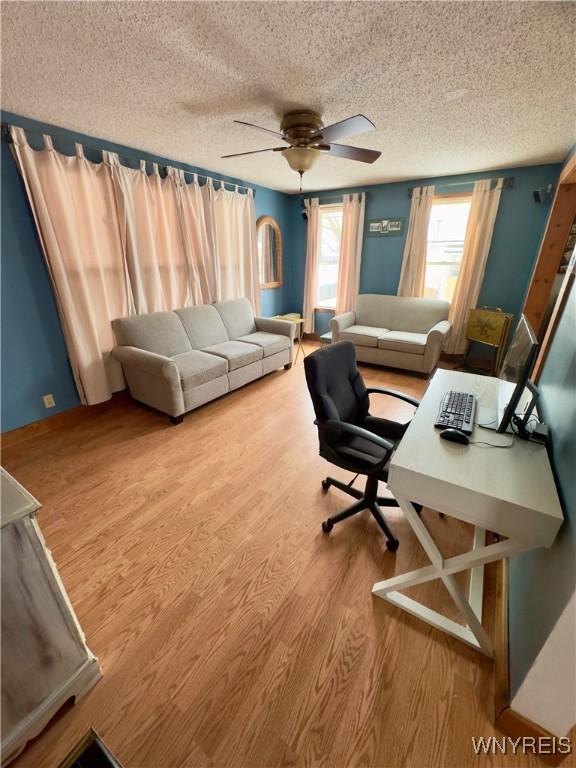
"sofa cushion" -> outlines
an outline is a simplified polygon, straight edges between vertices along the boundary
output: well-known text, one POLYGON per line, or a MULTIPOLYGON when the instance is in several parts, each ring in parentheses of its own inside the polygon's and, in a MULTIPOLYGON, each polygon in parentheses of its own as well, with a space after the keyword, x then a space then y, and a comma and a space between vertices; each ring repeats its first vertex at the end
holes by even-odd
POLYGON ((168 357, 184 353, 192 349, 189 338, 179 317, 173 312, 156 312, 148 314, 116 319, 112 321, 112 326, 118 345, 125 346, 131 346, 168 357))
POLYGON ((178 369, 181 381, 183 392, 200 385, 226 374, 228 370, 228 363, 224 358, 197 350, 193 350, 188 352, 178 355, 172 357, 178 369))
POLYGON ((289 337, 283 335, 264 332, 256 332, 239 338, 236 340, 253 344, 262 347, 263 351, 264 357, 268 357, 282 351, 289 349, 292 343, 289 337))
POLYGON ((242 341, 234 340, 206 347, 203 351, 223 358, 228 361, 229 372, 231 371, 257 361, 263 358, 263 351, 262 347, 242 341))
POLYGON ((360 325, 351 325, 339 333, 339 340, 348 340, 358 345, 363 346, 376 347, 378 344, 378 339, 387 333, 387 329, 376 327, 360 325))
POLYGON ((230 339, 235 339, 252 333, 256 331, 253 308, 250 302, 247 298, 242 298, 224 302, 217 302, 214 306, 220 314, 230 339))
POLYGON ((398 331, 389 331, 378 340, 378 346, 380 349, 391 350, 413 354, 424 355, 426 347, 427 335, 428 334, 398 331))
POLYGON ((398 297, 395 296, 376 294, 358 294, 356 301, 355 311, 357 324, 375 327, 391 328, 394 304, 398 297))
POLYGON ((212 345, 224 342, 229 340, 228 335, 221 316, 215 307, 211 305, 202 305, 174 310, 180 319, 189 338, 193 348, 200 349, 212 345))

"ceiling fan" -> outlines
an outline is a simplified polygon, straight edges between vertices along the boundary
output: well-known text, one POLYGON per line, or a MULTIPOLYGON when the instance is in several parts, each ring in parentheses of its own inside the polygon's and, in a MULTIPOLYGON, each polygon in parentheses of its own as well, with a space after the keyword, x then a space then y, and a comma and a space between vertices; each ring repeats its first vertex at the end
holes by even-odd
POLYGON ((311 110, 297 110, 286 113, 282 119, 279 132, 239 120, 233 122, 250 127, 274 136, 285 142, 288 146, 281 146, 246 152, 223 155, 222 159, 266 152, 281 152, 291 168, 299 174, 301 182, 303 173, 311 169, 323 152, 333 156, 368 163, 372 163, 380 157, 381 152, 369 149, 354 147, 332 142, 344 139, 359 133, 375 130, 375 125, 363 115, 359 114, 325 127, 319 114, 311 110))

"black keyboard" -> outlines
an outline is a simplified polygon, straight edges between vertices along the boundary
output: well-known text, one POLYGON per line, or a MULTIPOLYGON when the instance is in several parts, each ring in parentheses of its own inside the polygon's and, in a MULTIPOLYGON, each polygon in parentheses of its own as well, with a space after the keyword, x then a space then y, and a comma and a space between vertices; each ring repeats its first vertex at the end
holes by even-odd
POLYGON ((439 411, 438 417, 435 423, 435 427, 443 429, 448 428, 455 428, 467 434, 471 434, 473 430, 476 404, 476 400, 474 395, 467 393, 452 391, 448 391, 442 401, 439 411))

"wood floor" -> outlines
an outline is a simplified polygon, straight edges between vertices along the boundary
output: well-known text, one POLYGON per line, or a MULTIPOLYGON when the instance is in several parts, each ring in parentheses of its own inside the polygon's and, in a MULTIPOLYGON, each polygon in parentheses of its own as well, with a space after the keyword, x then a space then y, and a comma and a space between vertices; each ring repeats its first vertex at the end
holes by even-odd
MULTIPOLYGON (((321 533, 320 521, 352 500, 335 489, 324 495, 319 483, 326 474, 351 479, 321 459, 301 361, 290 371, 273 374, 188 415, 181 426, 124 398, 91 409, 58 429, 5 448, 2 464, 44 504, 38 519, 91 647, 101 662, 105 676, 86 697, 59 717, 15 762, 16 768, 55 768, 89 727, 94 727, 126 768, 325 766, 369 766, 373 768, 537 764, 533 757, 475 757, 470 737, 492 735, 492 661, 370 594, 373 582, 428 562, 399 510, 387 510, 387 519, 400 539, 400 551, 389 554, 374 521, 363 515, 337 525, 329 537, 321 533)), ((422 516, 447 555, 462 551, 472 535, 469 527, 426 510, 422 516)), ((363 366, 365 380, 421 395, 427 385, 424 379, 363 366)), ((441 585, 437 581, 409 592, 431 606, 456 615, 441 585)), ((409 419, 410 406, 380 397, 372 411, 409 419)), ((493 614, 494 572, 488 568, 485 613, 493 614)))

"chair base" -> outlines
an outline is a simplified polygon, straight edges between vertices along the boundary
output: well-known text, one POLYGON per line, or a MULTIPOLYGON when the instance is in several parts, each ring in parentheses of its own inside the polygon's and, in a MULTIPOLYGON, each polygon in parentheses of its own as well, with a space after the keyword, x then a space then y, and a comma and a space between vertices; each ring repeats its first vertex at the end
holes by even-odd
POLYGON ((399 542, 388 526, 380 510, 380 506, 400 506, 394 498, 378 496, 378 480, 374 477, 367 477, 366 486, 364 492, 328 476, 322 483, 322 487, 325 492, 332 486, 336 487, 357 499, 359 501, 337 514, 332 516, 322 523, 322 528, 325 533, 329 533, 335 524, 364 510, 368 509, 376 521, 386 537, 386 546, 388 550, 394 551, 398 550, 399 542))

